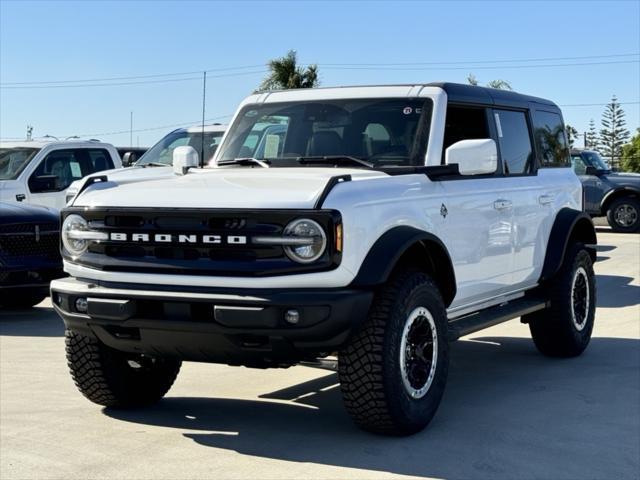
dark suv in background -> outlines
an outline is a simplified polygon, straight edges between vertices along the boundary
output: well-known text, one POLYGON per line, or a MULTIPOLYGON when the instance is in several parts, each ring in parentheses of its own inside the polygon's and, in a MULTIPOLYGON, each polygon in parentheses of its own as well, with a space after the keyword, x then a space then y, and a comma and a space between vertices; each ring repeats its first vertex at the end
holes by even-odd
POLYGON ((21 203, 0 203, 0 307, 26 308, 38 304, 48 296, 50 280, 63 277, 62 261, 59 249, 59 215, 49 208, 21 203))
POLYGON ((572 165, 583 185, 584 195, 584 210, 593 217, 606 216, 609 224, 615 232, 640 232, 640 174, 612 172, 608 166, 596 151, 575 149, 571 151, 572 165))

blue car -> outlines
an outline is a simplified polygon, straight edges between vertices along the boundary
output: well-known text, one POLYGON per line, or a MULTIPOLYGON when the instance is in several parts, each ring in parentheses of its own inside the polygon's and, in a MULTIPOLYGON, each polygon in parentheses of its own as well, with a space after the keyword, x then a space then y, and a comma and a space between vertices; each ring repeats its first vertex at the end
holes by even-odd
POLYGON ((640 174, 634 173, 623 173, 613 172, 596 151, 575 149, 571 153, 572 165, 576 174, 583 184, 584 196, 584 210, 593 217, 606 216, 609 224, 614 231, 627 233, 640 232, 640 174))
POLYGON ((49 281, 64 276, 59 248, 59 215, 48 208, 19 203, 0 203, 0 306, 4 307, 23 308, 30 307, 39 303, 49 295, 49 281))

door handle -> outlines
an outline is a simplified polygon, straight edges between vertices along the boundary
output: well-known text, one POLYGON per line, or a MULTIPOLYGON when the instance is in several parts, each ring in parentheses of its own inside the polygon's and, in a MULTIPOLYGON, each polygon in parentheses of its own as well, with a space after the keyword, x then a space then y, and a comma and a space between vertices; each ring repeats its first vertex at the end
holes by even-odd
POLYGON ((545 195, 540 195, 538 198, 540 204, 542 205, 546 205, 552 203, 554 200, 554 195, 548 194, 543 194, 545 195))
POLYGON ((503 199, 499 199, 495 201, 494 202, 494 209, 499 210, 503 210, 510 209, 512 206, 512 202, 508 200, 503 199))

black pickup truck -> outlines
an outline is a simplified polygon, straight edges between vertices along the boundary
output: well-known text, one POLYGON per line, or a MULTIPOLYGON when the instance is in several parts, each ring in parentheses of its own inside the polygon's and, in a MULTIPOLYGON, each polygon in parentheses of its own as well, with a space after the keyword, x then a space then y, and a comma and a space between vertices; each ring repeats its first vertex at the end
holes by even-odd
POLYGON ((640 232, 640 174, 632 173, 622 173, 612 172, 596 151, 573 149, 571 153, 572 164, 575 172, 583 183, 584 197, 584 210, 593 217, 606 216, 609 224, 615 232, 640 232))
POLYGON ((49 295, 49 281, 63 276, 62 262, 59 250, 59 215, 48 208, 19 203, 0 203, 0 307, 29 307, 39 303, 49 295))

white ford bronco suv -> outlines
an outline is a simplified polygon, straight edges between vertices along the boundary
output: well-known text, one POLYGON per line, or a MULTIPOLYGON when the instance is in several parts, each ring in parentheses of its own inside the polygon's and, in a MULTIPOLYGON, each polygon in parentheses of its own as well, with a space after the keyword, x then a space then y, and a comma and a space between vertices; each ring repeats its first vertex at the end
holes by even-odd
POLYGON ((375 432, 400 436, 424 429, 436 412, 447 381, 449 341, 518 316, 529 325, 535 346, 545 355, 563 357, 580 355, 591 339, 596 303, 594 270, 596 236, 590 217, 582 211, 582 185, 572 170, 561 112, 552 102, 511 92, 447 83, 421 85, 354 87, 269 92, 250 96, 240 106, 215 156, 216 168, 198 169, 197 152, 188 146, 174 152, 174 177, 120 185, 106 176, 88 179, 75 199, 62 213, 62 251, 65 269, 72 277, 51 282, 53 304, 66 324, 66 351, 71 373, 79 390, 94 403, 121 408, 156 403, 171 387, 183 361, 199 361, 261 368, 336 364, 345 406, 359 427, 375 432))

